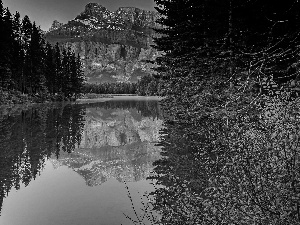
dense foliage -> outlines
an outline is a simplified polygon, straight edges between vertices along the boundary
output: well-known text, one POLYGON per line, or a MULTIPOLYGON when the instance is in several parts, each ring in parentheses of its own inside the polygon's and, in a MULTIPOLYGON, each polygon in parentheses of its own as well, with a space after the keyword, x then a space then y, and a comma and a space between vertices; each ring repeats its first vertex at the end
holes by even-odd
POLYGON ((152 176, 161 186, 152 194, 155 198, 154 207, 161 215, 161 220, 156 224, 272 224, 300 224, 299 217, 299 170, 300 166, 299 157, 299 106, 277 101, 269 101, 264 110, 257 112, 254 107, 248 110, 247 114, 235 112, 231 117, 227 114, 201 116, 196 123, 190 119, 190 122, 170 121, 166 124, 166 128, 163 132, 164 135, 160 144, 163 148, 162 154, 163 158, 155 163, 155 170, 156 174, 152 176))
POLYGON ((160 81, 156 79, 152 76, 151 75, 147 75, 147 76, 140 77, 142 78, 136 83, 98 83, 94 84, 88 83, 84 84, 82 91, 85 94, 89 93, 102 94, 136 94, 142 96, 147 96, 162 95, 162 86, 160 85, 160 81))
POLYGON ((157 66, 155 76, 161 83, 161 92, 166 98, 162 101, 166 122, 166 126, 160 144, 163 148, 162 159, 156 162, 155 174, 151 177, 161 186, 151 194, 154 198, 153 205, 160 215, 154 224, 300 224, 299 171, 299 99, 291 98, 292 90, 297 90, 299 70, 298 65, 299 60, 300 22, 299 1, 251 1, 229 0, 220 1, 188 0, 155 0, 161 16, 158 22, 163 26, 156 31, 161 35, 155 39, 155 47, 163 53, 156 61, 157 66))
POLYGON ((95 83, 97 84, 85 83, 83 87, 82 92, 86 94, 88 93, 103 94, 136 94, 137 86, 137 84, 135 83, 95 83))
POLYGON ((247 85, 253 85, 253 80, 258 83, 264 78, 273 79, 279 83, 284 83, 289 80, 297 78, 298 72, 299 50, 299 16, 299 1, 280 2, 275 4, 271 1, 260 2, 255 0, 247 1, 229 0, 221 1, 163 0, 157 0, 157 11, 162 14, 158 22, 163 26, 156 30, 160 35, 155 41, 154 47, 164 53, 157 60, 157 77, 166 79, 169 86, 167 89, 169 94, 181 93, 181 89, 186 87, 180 83, 191 82, 188 86, 200 86, 199 83, 218 78, 224 80, 223 85, 235 85, 241 79, 247 80, 247 85))
POLYGON ((160 88, 159 81, 152 76, 151 75, 147 75, 142 77, 137 84, 137 94, 143 96, 147 95, 148 96, 160 95, 160 88))
MULTIPOLYGON (((36 24, 31 22, 27 15, 22 20, 18 11, 12 16, 8 8, 4 9, 0 0, 0 53, 1 57, 0 62, 0 92, 6 91, 6 94, 12 91, 17 91, 22 94, 31 95, 47 96, 57 94, 63 97, 67 97, 76 96, 80 93, 82 84, 84 80, 79 57, 76 57, 70 49, 61 51, 57 44, 54 48, 43 39, 43 33, 36 24)), ((0 99, 4 95, 1 94, 0 99)))

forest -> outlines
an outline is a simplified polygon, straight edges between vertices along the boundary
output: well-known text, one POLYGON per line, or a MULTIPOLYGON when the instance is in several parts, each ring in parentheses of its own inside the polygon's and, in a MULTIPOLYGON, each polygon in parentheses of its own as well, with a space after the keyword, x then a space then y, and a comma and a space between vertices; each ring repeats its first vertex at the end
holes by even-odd
POLYGON ((254 0, 246 1, 228 0, 220 2, 216 1, 161 0, 156 2, 157 11, 162 15, 158 22, 164 27, 156 30, 161 37, 156 38, 154 48, 165 53, 156 60, 156 76, 166 86, 164 90, 167 95, 182 98, 182 93, 188 93, 184 96, 195 96, 208 88, 217 91, 232 90, 237 87, 245 92, 250 90, 264 92, 259 88, 272 81, 277 84, 277 88, 291 80, 298 81, 299 67, 299 13, 297 1, 291 1, 275 3, 269 1, 259 2, 254 0))
POLYGON ((38 102, 55 101, 73 98, 76 99, 81 92, 84 78, 79 57, 74 54, 70 49, 60 49, 58 44, 52 46, 43 39, 43 31, 37 26, 35 22, 31 22, 27 15, 22 19, 17 11, 13 16, 8 8, 4 9, 2 1, 0 1, 0 52, 1 56, 0 63, 0 103, 4 104, 15 103, 22 103, 28 101, 38 102))
POLYGON ((155 162, 155 173, 148 178, 160 186, 151 195, 154 199, 152 206, 160 216, 152 220, 153 224, 300 224, 300 200, 299 195, 300 179, 299 144, 300 113, 298 92, 299 88, 300 1, 285 1, 229 0, 155 0, 157 10, 161 15, 159 22, 163 27, 155 30, 161 35, 155 39, 154 48, 164 53, 156 61, 155 76, 161 87, 161 94, 165 96, 161 103, 165 117, 165 129, 161 131, 163 138, 159 144, 162 148, 162 159, 155 162))
POLYGON ((131 94, 143 96, 150 96, 161 95, 161 87, 159 83, 159 80, 154 78, 152 75, 148 75, 141 77, 137 83, 124 83, 126 82, 118 83, 97 83, 93 84, 91 83, 87 83, 83 85, 82 92, 84 94, 92 93, 97 94, 131 94))

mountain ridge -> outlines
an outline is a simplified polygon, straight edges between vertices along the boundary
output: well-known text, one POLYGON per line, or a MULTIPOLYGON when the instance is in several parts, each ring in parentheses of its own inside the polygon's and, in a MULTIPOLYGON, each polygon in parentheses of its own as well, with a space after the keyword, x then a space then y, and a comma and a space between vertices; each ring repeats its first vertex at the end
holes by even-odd
POLYGON ((121 7, 113 12, 98 3, 90 3, 85 6, 85 10, 73 19, 64 24, 55 20, 49 30, 45 35, 47 41, 54 45, 57 41, 61 48, 70 48, 77 54, 79 54, 83 65, 83 69, 89 83, 104 82, 137 82, 143 75, 151 74, 153 65, 148 62, 154 60, 160 54, 154 49, 150 47, 153 43, 153 38, 156 34, 152 29, 160 26, 155 22, 159 17, 158 12, 144 10, 134 7, 121 7))

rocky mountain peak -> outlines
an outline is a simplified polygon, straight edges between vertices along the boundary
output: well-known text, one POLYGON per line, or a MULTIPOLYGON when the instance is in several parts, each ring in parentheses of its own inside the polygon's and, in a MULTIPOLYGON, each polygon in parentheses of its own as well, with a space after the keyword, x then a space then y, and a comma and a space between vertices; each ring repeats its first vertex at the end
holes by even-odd
POLYGON ((82 61, 84 72, 87 77, 88 82, 135 82, 143 76, 152 73, 152 65, 148 62, 154 60, 158 55, 157 51, 150 47, 153 43, 153 37, 156 35, 152 28, 160 26, 155 22, 159 16, 157 12, 144 10, 133 7, 121 7, 116 11, 113 12, 108 10, 103 6, 97 3, 88 3, 82 13, 81 13, 73 19, 64 24, 55 21, 52 28, 45 35, 47 41, 54 45, 58 42, 62 48, 70 48, 74 51, 76 55, 79 54, 82 61))
POLYGON ((99 19, 105 17, 104 15, 106 14, 110 14, 110 12, 103 6, 97 3, 89 3, 85 6, 85 10, 79 15, 74 19, 84 19, 97 18, 99 19))
POLYGON ((85 9, 83 13, 83 14, 87 14, 93 16, 98 15, 99 13, 107 11, 107 9, 103 6, 97 3, 88 3, 85 7, 85 9))

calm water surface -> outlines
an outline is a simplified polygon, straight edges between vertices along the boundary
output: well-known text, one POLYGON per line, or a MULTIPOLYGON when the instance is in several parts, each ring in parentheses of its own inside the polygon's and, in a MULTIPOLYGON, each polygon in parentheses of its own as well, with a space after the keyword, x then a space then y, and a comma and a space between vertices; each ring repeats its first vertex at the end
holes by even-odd
MULTIPOLYGON (((134 101, 128 100, 112 101, 74 105, 62 105, 58 106, 46 105, 28 110, 22 110, 12 113, 2 112, 0 119, 0 184, 1 192, 0 205, 1 209, 0 220, 0 225, 59 225, 134 224, 125 215, 136 219, 134 208, 139 216, 143 214, 143 203, 148 201, 144 194, 153 191, 155 188, 151 181, 146 179, 151 173, 153 169, 152 163, 160 158, 160 147, 155 145, 160 139, 159 131, 164 126, 158 101, 134 101)), ((145 219, 143 224, 151 224, 145 219)))

